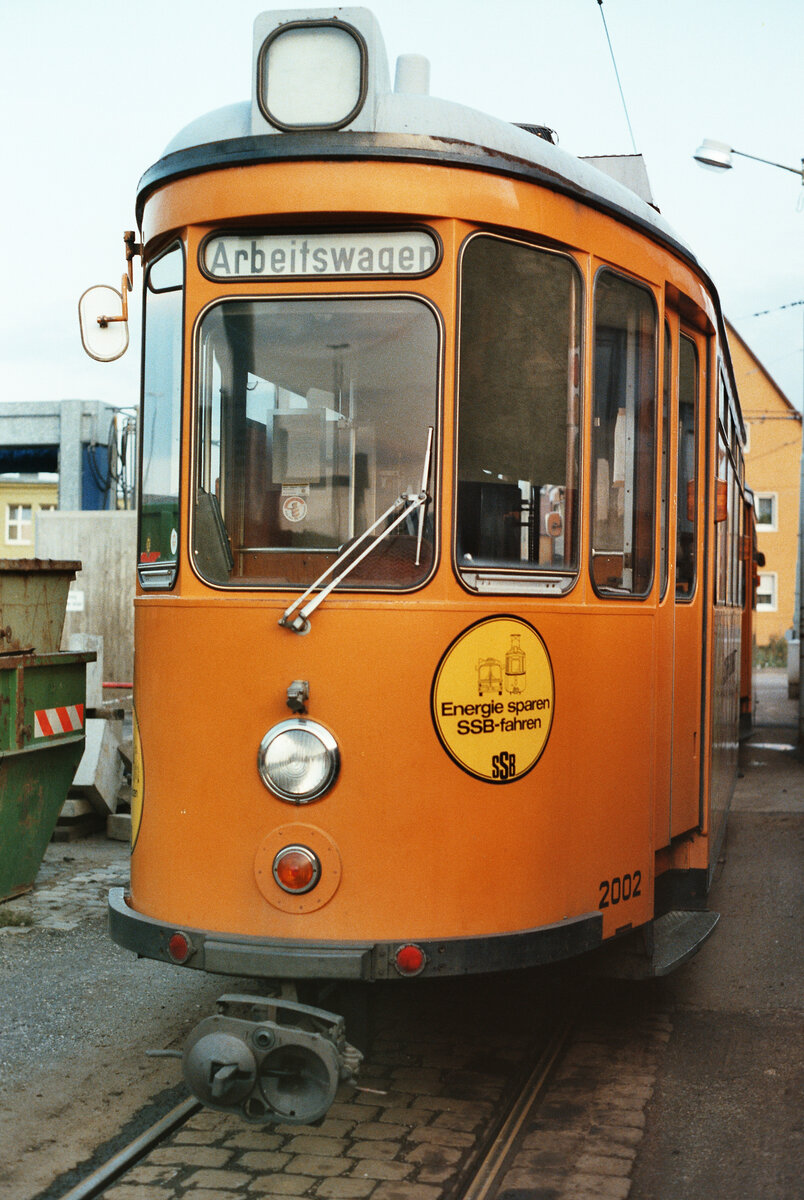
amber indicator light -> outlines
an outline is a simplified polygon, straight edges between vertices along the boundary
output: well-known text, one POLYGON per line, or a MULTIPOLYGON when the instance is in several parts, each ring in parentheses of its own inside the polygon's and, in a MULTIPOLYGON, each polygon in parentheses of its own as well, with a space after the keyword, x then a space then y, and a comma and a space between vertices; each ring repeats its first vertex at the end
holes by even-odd
POLYGON ((316 884, 320 876, 320 863, 316 855, 306 847, 292 846, 279 852, 274 860, 273 871, 274 877, 279 886, 288 892, 302 894, 311 890, 316 884))

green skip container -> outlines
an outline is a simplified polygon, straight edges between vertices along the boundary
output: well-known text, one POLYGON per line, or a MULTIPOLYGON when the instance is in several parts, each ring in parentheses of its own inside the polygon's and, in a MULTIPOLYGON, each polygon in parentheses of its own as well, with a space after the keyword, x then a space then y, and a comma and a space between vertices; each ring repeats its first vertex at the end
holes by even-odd
POLYGON ((85 747, 86 664, 95 659, 94 653, 59 653, 69 585, 81 563, 40 560, 0 560, 0 739, 0 902, 31 889, 85 747))

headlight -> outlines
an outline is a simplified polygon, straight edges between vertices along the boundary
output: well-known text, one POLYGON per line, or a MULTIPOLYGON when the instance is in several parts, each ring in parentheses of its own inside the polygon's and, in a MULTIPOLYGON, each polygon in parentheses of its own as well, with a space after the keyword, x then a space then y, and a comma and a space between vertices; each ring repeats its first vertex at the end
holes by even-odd
POLYGON ((305 804, 322 796, 334 783, 338 775, 340 759, 337 743, 330 732, 315 722, 301 718, 281 722, 268 731, 261 743, 258 755, 258 767, 263 782, 279 798, 295 804, 305 804))

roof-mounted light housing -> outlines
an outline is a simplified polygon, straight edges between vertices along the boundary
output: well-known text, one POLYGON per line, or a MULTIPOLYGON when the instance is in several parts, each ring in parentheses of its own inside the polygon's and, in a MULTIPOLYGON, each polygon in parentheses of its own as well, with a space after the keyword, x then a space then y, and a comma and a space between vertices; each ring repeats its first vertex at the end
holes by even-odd
POLYGON ((260 111, 271 124, 283 132, 298 129, 339 129, 356 117, 366 98, 367 52, 364 40, 353 27, 332 20, 324 22, 309 21, 292 23, 275 31, 264 42, 258 55, 256 96, 260 111))
POLYGON ((389 90, 388 65, 380 31, 372 12, 361 8, 286 10, 262 13, 254 22, 254 78, 252 104, 252 134, 352 129, 366 131, 374 129, 377 97, 389 90))

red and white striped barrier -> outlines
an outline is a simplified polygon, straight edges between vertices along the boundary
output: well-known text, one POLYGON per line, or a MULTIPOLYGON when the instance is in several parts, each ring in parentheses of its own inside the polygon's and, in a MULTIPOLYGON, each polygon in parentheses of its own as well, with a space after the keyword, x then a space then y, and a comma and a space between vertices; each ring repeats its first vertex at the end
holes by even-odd
POLYGON ((84 726, 84 705, 73 705, 35 711, 35 725, 34 738, 50 737, 66 733, 81 731, 84 726))

